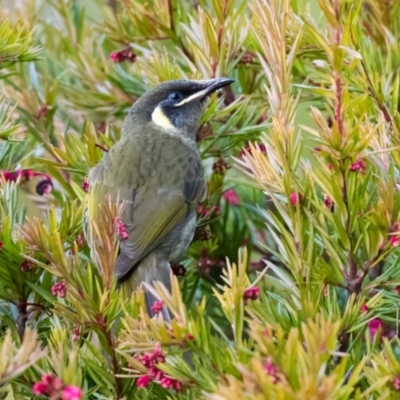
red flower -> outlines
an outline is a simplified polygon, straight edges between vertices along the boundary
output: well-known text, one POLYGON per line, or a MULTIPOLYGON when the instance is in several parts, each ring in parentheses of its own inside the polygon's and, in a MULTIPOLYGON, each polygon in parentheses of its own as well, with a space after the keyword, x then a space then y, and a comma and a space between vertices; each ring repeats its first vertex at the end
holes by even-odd
POLYGON ((163 388, 168 389, 172 389, 177 391, 177 392, 181 391, 182 387, 182 383, 172 378, 167 377, 163 377, 160 383, 160 384, 163 388))
POLYGON ((34 394, 37 395, 41 395, 45 394, 51 396, 53 395, 62 388, 62 383, 60 378, 56 378, 49 374, 44 374, 42 377, 41 381, 34 384, 32 389, 34 394))
POLYGON ((53 285, 51 289, 52 295, 55 296, 60 295, 61 298, 65 298, 66 297, 66 293, 67 285, 65 281, 61 281, 53 285))
POLYGON ((222 198, 227 201, 230 205, 238 205, 239 203, 239 199, 236 193, 233 189, 228 189, 222 196, 222 198))
POLYGON ((34 394, 37 395, 42 395, 47 393, 48 386, 46 383, 42 382, 38 382, 33 385, 33 389, 32 389, 34 394))
POLYGON ((134 62, 137 56, 136 55, 132 50, 130 47, 129 47, 122 50, 114 52, 110 54, 110 60, 115 63, 120 63, 124 61, 129 61, 132 63, 134 62))
POLYGON ((164 303, 162 300, 156 300, 151 307, 151 310, 154 314, 158 314, 162 310, 164 303))
POLYGON ((80 336, 80 326, 79 324, 75 326, 72 332, 72 337, 71 339, 74 343, 77 342, 80 336))
POLYGON ((143 375, 138 378, 136 382, 136 386, 139 388, 146 388, 149 384, 151 382, 151 378, 147 375, 143 375))
POLYGON ((398 376, 396 376, 393 381, 393 385, 396 391, 400 391, 400 377, 398 376))
POLYGON ((292 192, 290 196, 290 201, 293 206, 295 206, 299 205, 302 201, 302 196, 301 194, 296 192, 292 192))
POLYGON ((2 241, 0 241, 0 251, 2 249, 3 245, 4 245, 2 241))
POLYGON ((114 222, 116 226, 117 234, 120 240, 127 240, 129 236, 125 225, 123 223, 119 217, 115 217, 114 222))
POLYGON ((389 242, 391 246, 396 247, 400 246, 400 236, 394 235, 392 237, 391 235, 389 242))
POLYGON ((34 171, 30 169, 24 169, 26 170, 17 169, 19 170, 11 171, 2 171, 5 181, 10 181, 15 182, 18 180, 24 181, 28 181, 31 177, 38 175, 34 171))
POLYGON ((324 202, 327 208, 332 212, 334 211, 334 203, 330 197, 329 196, 325 196, 324 202))
POLYGON ((31 271, 33 267, 32 263, 26 260, 21 263, 20 267, 23 272, 27 272, 31 271))
POLYGON ((80 400, 82 397, 82 390, 79 388, 75 386, 66 386, 62 392, 61 396, 62 400, 80 400))
POLYGON ((156 365, 156 364, 165 362, 165 356, 160 349, 158 345, 156 345, 152 353, 145 353, 143 356, 139 356, 139 359, 144 366, 148 368, 150 368, 156 365))
POLYGON ((255 300, 259 298, 260 292, 260 288, 256 286, 254 287, 252 287, 245 289, 244 294, 244 299, 245 301, 250 300, 255 300))
POLYGON ((88 192, 89 188, 89 182, 88 184, 87 180, 85 180, 83 181, 81 186, 84 191, 87 192, 88 192))
POLYGON ((400 286, 396 286, 394 290, 397 295, 400 295, 400 286))
POLYGON ((359 159, 350 165, 349 170, 352 172, 358 172, 365 173, 366 171, 366 164, 363 159, 359 159))
POLYGON ((271 357, 268 357, 266 363, 263 364, 263 369, 266 373, 268 375, 272 378, 273 382, 273 383, 277 383, 279 381, 279 377, 278 375, 279 371, 277 367, 274 365, 271 357))
POLYGON ((364 303, 361 307, 361 312, 363 313, 367 313, 369 310, 367 305, 365 304, 364 303))
POLYGON ((43 104, 36 113, 35 116, 35 118, 39 120, 40 118, 48 116, 47 115, 47 113, 49 108, 47 104, 43 104))
POLYGON ((379 339, 381 338, 382 334, 383 325, 383 321, 379 318, 374 318, 376 319, 371 320, 368 325, 369 333, 372 341, 375 337, 380 327, 380 335, 379 339))

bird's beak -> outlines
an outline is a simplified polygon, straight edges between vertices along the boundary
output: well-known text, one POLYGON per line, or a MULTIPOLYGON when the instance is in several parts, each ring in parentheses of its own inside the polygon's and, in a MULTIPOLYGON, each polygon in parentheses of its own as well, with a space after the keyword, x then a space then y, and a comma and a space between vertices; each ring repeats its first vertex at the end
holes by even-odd
POLYGON ((224 77, 220 78, 219 78, 207 80, 203 81, 206 86, 206 88, 202 90, 199 94, 202 93, 203 97, 204 97, 213 93, 219 89, 230 84, 234 82, 235 80, 230 78, 224 77))
POLYGON ((179 103, 175 104, 176 107, 180 106, 189 102, 196 99, 201 100, 205 98, 213 93, 219 89, 230 84, 236 80, 224 77, 222 78, 217 78, 208 80, 198 81, 201 85, 202 89, 199 91, 186 98, 179 103))

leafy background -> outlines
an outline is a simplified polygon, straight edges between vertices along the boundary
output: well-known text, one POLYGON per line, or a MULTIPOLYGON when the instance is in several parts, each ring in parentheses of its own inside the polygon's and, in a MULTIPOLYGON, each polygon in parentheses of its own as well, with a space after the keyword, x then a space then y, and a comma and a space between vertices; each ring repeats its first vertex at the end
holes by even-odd
POLYGON ((19 399, 35 398, 31 389, 46 373, 61 379, 62 385, 82 388, 84 398, 209 399, 271 399, 398 399, 400 387, 398 324, 400 284, 399 152, 400 4, 384 0, 284 0, 221 1, 133 0, 99 1, 34 0, 2 1, 0 28, 0 76, 3 96, 0 114, 0 221, 0 396, 19 399), (105 205, 97 246, 98 260, 95 266, 82 234, 82 211, 86 196, 85 176, 119 137, 123 119, 132 103, 151 86, 169 79, 200 79, 222 76, 234 77, 237 82, 212 98, 197 137, 208 178, 209 196, 199 211, 197 238, 183 263, 187 275, 175 277, 171 295, 156 285, 155 290, 176 318, 169 325, 160 317, 150 320, 143 310, 143 293, 139 290, 132 299, 122 299, 112 276, 118 243, 112 219, 119 213, 117 205, 105 205), (143 360, 158 356, 155 366, 143 360))

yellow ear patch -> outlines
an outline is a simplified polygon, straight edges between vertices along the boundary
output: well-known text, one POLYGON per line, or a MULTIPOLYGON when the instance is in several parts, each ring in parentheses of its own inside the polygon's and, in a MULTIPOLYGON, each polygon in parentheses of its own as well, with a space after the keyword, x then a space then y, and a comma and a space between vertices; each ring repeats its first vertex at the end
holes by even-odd
POLYGON ((154 110, 151 116, 154 123, 160 127, 167 130, 176 130, 175 126, 173 125, 169 119, 164 113, 161 107, 157 106, 154 110))

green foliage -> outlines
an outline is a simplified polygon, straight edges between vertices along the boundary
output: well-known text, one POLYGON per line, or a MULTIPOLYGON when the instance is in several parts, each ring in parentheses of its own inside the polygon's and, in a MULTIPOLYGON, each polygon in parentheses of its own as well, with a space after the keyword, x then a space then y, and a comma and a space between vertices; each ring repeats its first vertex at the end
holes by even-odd
POLYGON ((86 399, 293 399, 397 399, 400 395, 399 297, 400 293, 400 200, 399 181, 400 159, 400 5, 394 0, 203 0, 196 2, 169 0, 89 0, 21 0, 21 8, 12 2, 3 3, 0 29, 0 169, 0 398, 36 399, 31 387, 46 373, 61 379, 63 387, 78 386, 86 399), (93 255, 84 240, 82 220, 87 174, 119 138, 124 117, 132 103, 150 87, 169 79, 204 79, 222 76, 234 77, 236 82, 211 98, 197 135, 208 182, 208 197, 200 207, 196 237, 183 263, 188 273, 183 277, 174 277, 171 294, 160 283, 148 289, 169 308, 174 318, 168 323, 159 314, 151 320, 145 312, 142 288, 129 300, 124 299, 113 276, 118 247, 114 220, 123 209, 107 200, 102 206, 102 219, 93 233, 93 255))

